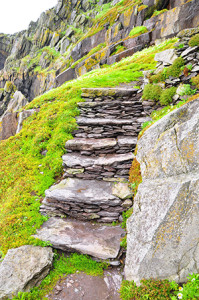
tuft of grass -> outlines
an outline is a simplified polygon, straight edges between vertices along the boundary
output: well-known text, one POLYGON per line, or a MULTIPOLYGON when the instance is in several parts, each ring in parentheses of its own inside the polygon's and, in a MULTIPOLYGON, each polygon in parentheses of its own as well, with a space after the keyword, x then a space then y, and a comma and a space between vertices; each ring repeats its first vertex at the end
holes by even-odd
POLYGON ((167 11, 168 11, 168 9, 164 9, 159 11, 157 10, 155 10, 152 16, 153 17, 157 16, 167 11))
POLYGON ((149 84, 145 85, 145 86, 143 90, 143 94, 142 99, 145 100, 149 100, 158 101, 160 98, 162 92, 162 88, 160 86, 152 84, 149 84))
POLYGON ((140 286, 137 286, 135 282, 133 281, 130 282, 126 280, 123 280, 120 290, 120 295, 122 300, 130 300, 134 299, 139 300, 145 299, 154 300, 154 299, 159 300, 166 300, 166 299, 170 300, 172 296, 176 293, 178 289, 178 285, 174 281, 170 282, 166 279, 167 280, 143 279, 140 286))
POLYGON ((199 34, 195 34, 197 35, 192 36, 190 40, 189 39, 189 43, 188 43, 190 47, 199 46, 199 34))
POLYGON ((173 87, 169 88, 164 90, 163 91, 160 96, 160 101, 159 101, 161 105, 167 105, 171 104, 173 100, 173 96, 175 95, 177 88, 173 87))
POLYGON ((174 77, 178 77, 180 75, 182 68, 186 67, 184 65, 185 63, 183 58, 179 57, 178 57, 171 66, 164 68, 162 71, 155 75, 152 75, 150 78, 150 82, 155 82, 153 83, 161 82, 165 80, 171 76, 174 77))
POLYGON ((129 36, 132 37, 136 37, 144 33, 148 32, 147 28, 144 26, 138 26, 134 28, 130 31, 129 36))

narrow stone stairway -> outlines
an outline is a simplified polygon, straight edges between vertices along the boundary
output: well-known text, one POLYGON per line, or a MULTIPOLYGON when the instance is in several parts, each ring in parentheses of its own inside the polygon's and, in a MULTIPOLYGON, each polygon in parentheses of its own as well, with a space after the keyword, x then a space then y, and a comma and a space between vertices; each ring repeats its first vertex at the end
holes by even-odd
POLYGON ((121 226, 111 226, 112 222, 122 221, 122 212, 132 206, 132 193, 128 186, 128 175, 131 164, 134 157, 133 153, 137 140, 137 136, 141 128, 141 124, 146 121, 153 108, 148 104, 144 106, 140 99, 141 95, 138 89, 128 88, 89 88, 81 90, 84 102, 79 103, 80 115, 77 119, 78 129, 73 133, 74 139, 66 142, 67 154, 63 155, 64 179, 46 191, 46 196, 41 206, 41 213, 51 217, 37 232, 36 237, 45 241, 50 241, 53 247, 66 251, 78 252, 90 255, 96 259, 108 260, 111 265, 119 265, 120 249, 120 242, 125 233, 121 226))

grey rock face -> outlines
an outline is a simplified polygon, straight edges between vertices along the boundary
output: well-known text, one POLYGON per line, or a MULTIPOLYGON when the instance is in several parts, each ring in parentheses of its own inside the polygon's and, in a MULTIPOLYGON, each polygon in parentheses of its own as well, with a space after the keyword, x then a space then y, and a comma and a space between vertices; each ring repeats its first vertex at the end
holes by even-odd
POLYGON ((149 128, 138 142, 138 151, 137 158, 141 165, 141 170, 143 181, 138 188, 138 192, 134 200, 134 211, 127 223, 127 230, 128 234, 127 241, 127 254, 125 270, 126 278, 138 282, 143 278, 158 278, 162 279, 166 278, 180 282, 184 282, 189 273, 199 272, 199 246, 198 242, 199 210, 199 137, 198 133, 199 129, 199 99, 183 106, 167 115, 149 128))
POLYGON ((120 240, 123 234, 124 234, 124 230, 118 226, 111 227, 97 224, 93 224, 86 222, 82 222, 74 220, 63 219, 57 218, 51 218, 41 226, 43 227, 37 231, 36 237, 44 241, 50 241, 54 248, 61 249, 65 251, 76 251, 85 254, 87 254, 99 259, 114 259, 118 256, 120 248, 120 240))
POLYGON ((28 292, 33 286, 38 285, 41 281, 48 273, 52 265, 53 255, 52 249, 48 248, 29 246, 23 246, 18 248, 9 250, 3 261, 0 266, 0 299, 4 300, 18 294, 18 292, 28 292))
POLYGON ((18 123, 16 133, 19 133, 21 131, 22 127, 23 121, 33 114, 38 110, 35 109, 29 109, 31 110, 26 110, 19 113, 18 123))

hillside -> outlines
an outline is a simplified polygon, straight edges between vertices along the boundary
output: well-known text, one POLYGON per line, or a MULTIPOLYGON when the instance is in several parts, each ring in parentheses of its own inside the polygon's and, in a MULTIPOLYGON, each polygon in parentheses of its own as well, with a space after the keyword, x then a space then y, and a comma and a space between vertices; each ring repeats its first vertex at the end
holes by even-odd
MULTIPOLYGON (((150 299, 176 299, 179 288, 191 273, 196 283, 192 290, 197 300, 198 277, 197 188, 198 160, 198 144, 197 133, 199 78, 199 5, 198 1, 144 1, 74 1, 62 0, 52 9, 42 14, 37 22, 31 23, 28 29, 13 36, 0 34, 0 115, 1 119, 0 148, 0 259, 0 299, 24 299, 55 299, 59 279, 77 271, 85 272, 87 276, 104 274, 118 271, 120 277, 125 264, 125 278, 130 281, 123 281, 120 295, 116 292, 110 295, 111 299, 141 299, 148 293, 150 299), (13 269, 7 267, 14 264, 17 256, 24 271, 11 276, 24 278, 18 283, 7 280, 13 269), (37 251, 41 251, 41 261, 37 260, 25 270, 29 255, 38 257, 37 251), (143 290, 136 285, 141 279, 143 290), (142 282, 143 278, 152 280, 142 282), (153 294, 156 288, 159 294, 153 294), (82 254, 68 254, 74 252, 82 254)), ((183 288, 190 298, 189 281, 183 288)), ((71 299, 57 290, 62 299, 71 299)))

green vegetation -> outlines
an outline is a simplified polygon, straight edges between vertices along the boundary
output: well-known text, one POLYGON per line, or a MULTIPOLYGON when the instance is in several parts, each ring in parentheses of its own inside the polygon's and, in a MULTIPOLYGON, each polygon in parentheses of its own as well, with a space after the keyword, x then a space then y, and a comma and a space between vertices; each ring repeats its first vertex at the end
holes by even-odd
POLYGON ((151 100, 158 101, 160 98, 160 96, 162 92, 162 88, 160 86, 152 84, 148 84, 144 87, 142 99, 145 100, 151 100))
POLYGON ((164 9, 159 11, 157 10, 155 10, 152 16, 153 17, 154 17, 163 13, 169 10, 165 9, 164 9))
POLYGON ((25 109, 38 108, 40 110, 30 117, 24 122, 22 131, 17 135, 1 142, 0 147, 1 156, 0 167, 1 171, 0 178, 0 242, 2 254, 5 255, 8 249, 18 247, 25 244, 44 244, 31 237, 40 226, 47 219, 39 214, 39 209, 41 200, 44 195, 45 189, 49 188, 62 173, 62 161, 61 157, 65 151, 64 145, 67 140, 72 138, 71 132, 76 128, 76 122, 74 118, 78 113, 77 102, 83 101, 80 96, 82 87, 96 87, 117 86, 119 83, 137 81, 142 74, 142 69, 146 70, 154 68, 156 64, 153 58, 156 53, 172 47, 177 39, 172 39, 161 44, 144 50, 115 64, 102 69, 94 70, 78 78, 46 93, 30 102, 25 109), (42 150, 47 150, 47 155, 42 155, 42 150))
POLYGON ((62 174, 62 161, 61 156, 65 153, 64 145, 67 140, 72 138, 71 132, 76 128, 76 122, 74 118, 78 113, 77 106, 77 102, 82 101, 81 96, 81 87, 98 87, 115 86, 122 82, 128 82, 138 80, 142 74, 141 70, 154 68, 156 63, 153 58, 156 53, 173 46, 177 39, 173 39, 165 42, 160 45, 146 49, 113 65, 87 73, 76 80, 67 83, 56 89, 50 91, 32 101, 26 108, 39 108, 39 111, 25 121, 21 132, 17 135, 1 142, 0 146, 0 150, 2 158, 0 164, 1 173, 0 178, 0 239, 1 251, 5 255, 8 249, 17 247, 26 244, 44 244, 30 237, 40 225, 47 219, 39 214, 40 201, 44 195, 44 191, 62 174), (42 155, 42 150, 47 150, 46 156, 42 155))
POLYGON ((168 280, 154 280, 156 279, 141 280, 141 285, 138 287, 134 281, 128 282, 130 281, 124 280, 122 283, 120 291, 120 295, 122 300, 142 300, 146 299, 151 300, 157 299, 158 300, 174 300, 183 299, 187 300, 191 299, 195 300, 199 298, 199 274, 193 274, 188 276, 188 282, 182 285, 184 286, 180 286, 173 281, 169 282, 168 280))
POLYGON ((147 32, 148 31, 146 27, 144 26, 138 26, 134 28, 133 28, 129 34, 130 37, 136 37, 142 34, 147 32))
POLYGON ((117 54, 127 49, 125 48, 127 47, 121 46, 123 45, 120 45, 116 46, 116 47, 114 51, 111 55, 112 56, 117 54))
POLYGON ((141 280, 141 285, 137 286, 134 281, 130 282, 125 280, 122 283, 120 291, 120 295, 122 300, 130 300, 134 299, 139 300, 147 299, 152 300, 156 299, 157 300, 170 300, 172 295, 174 295, 174 292, 177 292, 178 288, 178 286, 174 281, 170 282, 167 280, 156 280, 152 279, 150 280, 141 280))
POLYGON ((191 79, 191 83, 197 87, 198 90, 199 88, 199 75, 196 76, 191 79))
POLYGON ((53 268, 50 272, 45 278, 42 282, 39 287, 34 287, 30 293, 21 293, 23 292, 18 293, 18 296, 14 297, 13 300, 33 300, 44 299, 44 296, 48 294, 52 289, 55 284, 59 279, 64 277, 77 271, 83 272, 89 275, 96 276, 103 275, 103 270, 107 268, 107 263, 98 263, 85 255, 80 255, 75 253, 68 257, 64 257, 64 255, 56 257, 53 264, 53 268))
POLYGON ((177 88, 173 87, 163 90, 160 96, 160 100, 159 100, 161 105, 170 105, 168 104, 172 103, 173 99, 174 94, 175 95, 177 88))
POLYGON ((165 68, 160 72, 157 73, 159 74, 153 75, 150 78, 150 82, 154 82, 155 83, 160 82, 165 80, 171 76, 174 77, 178 77, 181 72, 182 68, 184 65, 184 59, 180 57, 178 57, 171 66, 165 68))
POLYGON ((199 34, 197 34, 192 37, 191 38, 189 41, 189 45, 190 47, 199 46, 199 34))
POLYGON ((193 90, 193 88, 192 90, 190 84, 182 84, 184 85, 180 85, 178 88, 178 94, 181 96, 187 95, 191 95, 196 94, 194 93, 198 90, 196 89, 193 90))
POLYGON ((125 19, 128 20, 130 15, 131 15, 133 7, 136 5, 142 5, 142 1, 140 0, 122 0, 114 6, 109 8, 109 4, 104 4, 102 10, 97 16, 94 22, 94 26, 88 32, 86 36, 87 37, 91 36, 103 29, 106 24, 108 24, 109 28, 114 24, 116 19, 117 19, 117 16, 124 13, 125 19))
POLYGON ((94 48, 86 55, 78 60, 73 64, 72 64, 71 68, 75 68, 75 66, 79 64, 81 62, 87 58, 88 58, 92 55, 98 52, 106 47, 106 43, 102 43, 100 44, 94 48))

